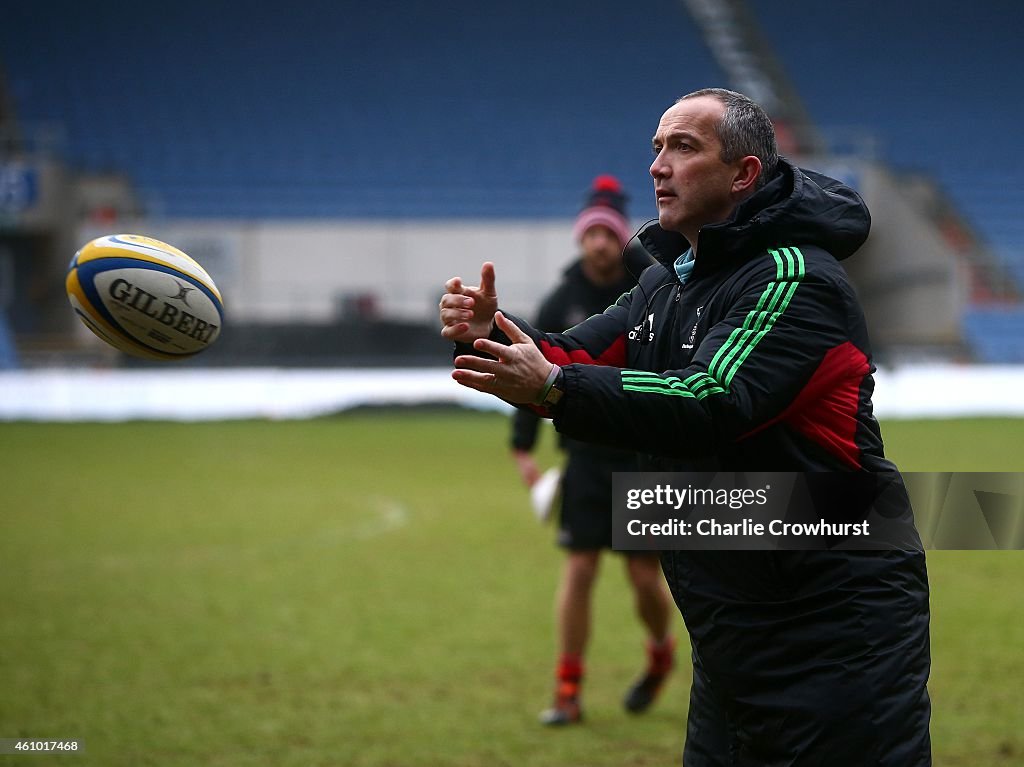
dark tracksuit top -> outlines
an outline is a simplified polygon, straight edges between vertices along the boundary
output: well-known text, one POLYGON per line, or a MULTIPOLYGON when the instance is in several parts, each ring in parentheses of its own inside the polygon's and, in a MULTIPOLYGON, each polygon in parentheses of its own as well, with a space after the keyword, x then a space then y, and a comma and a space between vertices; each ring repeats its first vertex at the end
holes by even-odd
MULTIPOLYGON (((563 366, 565 395, 553 416, 557 431, 572 438, 637 450, 644 470, 852 471, 896 472, 886 457, 871 404, 873 367, 863 312, 839 261, 853 254, 867 238, 871 218, 860 196, 842 183, 782 161, 774 179, 739 206, 730 221, 701 228, 694 270, 683 286, 672 265, 687 245, 682 237, 652 224, 639 237, 656 262, 642 274, 640 284, 603 313, 561 334, 541 333, 516 319, 549 360, 563 366)), ((686 750, 686 765, 930 765, 928 677, 930 661, 928 587, 923 553, 895 551, 670 551, 661 556, 666 578, 691 635, 695 672, 686 750)))

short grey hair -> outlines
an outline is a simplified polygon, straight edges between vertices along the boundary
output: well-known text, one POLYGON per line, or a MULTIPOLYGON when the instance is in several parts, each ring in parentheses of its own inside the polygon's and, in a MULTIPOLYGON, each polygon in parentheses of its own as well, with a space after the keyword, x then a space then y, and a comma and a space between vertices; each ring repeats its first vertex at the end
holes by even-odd
POLYGON ((721 156, 722 162, 731 163, 743 157, 753 155, 761 161, 762 168, 756 187, 763 187, 775 174, 778 161, 778 152, 774 127, 771 119, 762 107, 743 94, 722 88, 705 88, 680 97, 676 103, 693 98, 708 96, 718 99, 725 107, 724 115, 716 126, 716 133, 722 145, 721 156))

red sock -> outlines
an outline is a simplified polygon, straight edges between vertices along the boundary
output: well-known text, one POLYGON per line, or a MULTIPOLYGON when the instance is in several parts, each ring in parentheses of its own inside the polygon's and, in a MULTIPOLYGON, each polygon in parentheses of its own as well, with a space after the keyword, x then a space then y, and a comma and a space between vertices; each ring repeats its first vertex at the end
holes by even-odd
POLYGON ((649 672, 654 675, 665 675, 673 668, 676 642, 675 638, 670 635, 660 642, 648 641, 647 647, 649 667, 649 672))
POLYGON ((581 655, 565 653, 560 656, 556 672, 556 676, 558 683, 558 696, 564 698, 573 698, 578 696, 581 682, 584 672, 584 665, 581 655))

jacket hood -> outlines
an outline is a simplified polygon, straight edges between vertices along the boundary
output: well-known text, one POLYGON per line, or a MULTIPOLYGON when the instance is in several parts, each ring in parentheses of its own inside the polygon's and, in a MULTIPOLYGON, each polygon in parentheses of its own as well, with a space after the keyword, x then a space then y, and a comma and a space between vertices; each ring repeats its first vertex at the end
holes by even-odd
MULTIPOLYGON (((867 238, 870 228, 870 214, 863 200, 855 190, 837 180, 816 172, 800 168, 780 156, 777 174, 761 189, 738 206, 729 220, 702 227, 699 235, 698 262, 731 260, 730 256, 748 258, 756 251, 775 246, 798 245, 816 245, 840 260, 847 258, 857 251, 867 238), (710 259, 700 256, 711 255, 710 259)), ((656 222, 641 232, 640 239, 651 254, 667 265, 689 246, 684 237, 674 232, 666 232, 656 222)))

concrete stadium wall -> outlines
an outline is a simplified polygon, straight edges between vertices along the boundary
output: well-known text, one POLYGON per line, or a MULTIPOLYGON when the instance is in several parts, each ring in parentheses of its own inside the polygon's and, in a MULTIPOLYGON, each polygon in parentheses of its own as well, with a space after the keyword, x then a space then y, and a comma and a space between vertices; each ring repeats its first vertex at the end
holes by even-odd
MULTIPOLYGON (((203 263, 222 291, 229 317, 236 322, 331 322, 351 311, 359 296, 368 296, 380 317, 424 322, 435 316, 445 280, 458 274, 469 284, 478 283, 480 265, 486 260, 495 261, 501 305, 513 312, 532 316, 544 292, 551 288, 577 253, 571 234, 572 221, 365 221, 248 222, 244 221, 118 222, 119 231, 147 234, 175 245, 203 263)), ((80 243, 110 233, 110 229, 87 226, 78 231, 80 243)))
POLYGON ((878 346, 904 345, 955 345, 961 341, 961 317, 969 301, 968 267, 943 238, 925 212, 915 208, 913 199, 901 190, 898 178, 882 167, 867 165, 862 168, 858 187, 868 204, 872 215, 872 233, 865 247, 845 265, 861 296, 873 343, 878 346))

